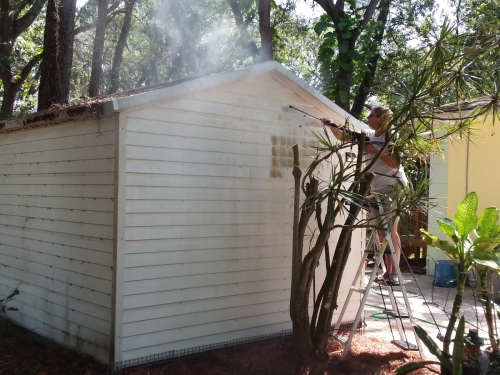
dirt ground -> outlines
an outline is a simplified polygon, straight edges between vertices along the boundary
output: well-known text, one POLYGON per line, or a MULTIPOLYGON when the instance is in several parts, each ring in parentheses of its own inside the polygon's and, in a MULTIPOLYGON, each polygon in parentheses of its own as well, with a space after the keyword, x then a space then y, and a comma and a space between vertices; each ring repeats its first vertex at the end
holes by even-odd
MULTIPOLYGON (((402 351, 388 342, 364 336, 356 336, 349 355, 344 359, 341 355, 342 346, 333 340, 328 344, 329 358, 314 358, 300 361, 294 353, 290 340, 283 339, 261 344, 255 344, 241 348, 218 350, 200 358, 129 370, 124 374, 133 375, 327 375, 370 374, 377 375, 394 374, 396 368, 407 362, 419 360, 417 353, 402 351)), ((0 375, 103 375, 107 373, 106 367, 89 357, 67 349, 53 343, 48 345, 47 340, 41 340, 26 330, 0 318, 0 375)), ((430 371, 422 370, 413 374, 417 375, 431 374, 430 371)))

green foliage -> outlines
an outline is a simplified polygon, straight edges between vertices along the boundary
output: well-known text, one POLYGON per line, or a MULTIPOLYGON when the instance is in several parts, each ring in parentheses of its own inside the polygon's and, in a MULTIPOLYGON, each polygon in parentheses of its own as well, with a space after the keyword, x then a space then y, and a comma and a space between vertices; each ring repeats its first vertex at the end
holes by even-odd
POLYGON ((15 296, 19 294, 21 294, 20 293, 17 287, 16 287, 14 291, 13 291, 4 299, 0 299, 0 313, 5 314, 7 310, 8 311, 17 311, 18 309, 14 307, 7 307, 7 304, 13 300, 14 300, 15 296))
MULTIPOLYGON (((462 303, 462 298, 467 275, 474 266, 477 270, 482 281, 481 288, 483 288, 488 270, 500 271, 500 250, 496 249, 500 241, 500 227, 497 223, 499 218, 498 209, 494 207, 488 207, 477 217, 478 199, 476 192, 470 192, 459 205, 453 220, 446 218, 437 220, 439 225, 439 230, 451 240, 442 240, 422 229, 424 240, 427 244, 444 252, 452 261, 457 277, 457 293, 454 301, 452 313, 446 332, 444 343, 444 350, 448 349, 453 328, 462 303)), ((487 290, 482 297, 486 306, 488 324, 488 328, 493 327, 491 307, 487 290)))
MULTIPOLYGON (((28 63, 43 51, 43 36, 45 12, 45 6, 40 13, 29 27, 14 40, 10 40, 3 46, 2 55, 0 59, 0 74, 2 69, 7 69, 12 75, 11 81, 17 80, 28 63)), ((38 86, 38 65, 35 66, 22 84, 21 90, 17 93, 14 105, 14 114, 23 114, 34 110, 36 103, 36 93, 38 86)), ((14 1, 10 4, 12 8, 11 18, 22 17, 29 9, 29 2, 14 1), (25 8, 18 8, 23 5, 25 8)), ((3 102, 4 88, 3 80, 0 80, 0 102, 3 102)))
POLYGON ((453 260, 460 263, 461 268, 464 272, 468 272, 474 264, 482 265, 491 268, 496 269, 500 268, 500 251, 494 248, 500 243, 500 227, 497 223, 499 217, 497 208, 493 207, 486 208, 478 217, 476 213, 478 205, 478 198, 476 192, 470 192, 459 205, 457 212, 453 220, 446 218, 437 220, 439 225, 439 230, 452 239, 451 243, 447 240, 442 240, 431 234, 423 230, 424 240, 428 245, 438 248, 445 253, 453 260))
POLYGON ((453 354, 451 355, 440 350, 439 346, 435 343, 433 339, 429 337, 427 333, 424 329, 417 325, 413 326, 417 335, 424 344, 429 350, 431 354, 437 357, 438 361, 429 361, 411 362, 399 367, 396 371, 396 375, 404 375, 412 373, 414 371, 425 368, 429 365, 439 364, 448 370, 451 375, 462 375, 462 358, 464 350, 464 343, 465 319, 463 315, 460 319, 455 336, 453 354))
POLYGON ((325 94, 333 100, 337 98, 343 103, 348 103, 359 94, 360 87, 364 80, 368 80, 372 94, 383 95, 388 89, 393 89, 395 80, 399 79, 411 70, 415 63, 415 55, 419 50, 408 46, 408 42, 416 39, 430 28, 431 23, 428 18, 432 13, 434 6, 434 0, 420 1, 401 0, 389 2, 391 15, 386 23, 381 17, 381 8, 378 9, 367 23, 363 24, 364 9, 362 7, 366 3, 359 1, 351 1, 346 4, 337 21, 333 21, 330 15, 324 14, 318 21, 315 26, 316 33, 324 38, 320 47, 318 55, 321 65, 321 75, 325 94), (373 81, 368 77, 375 68, 374 64, 378 64, 373 81), (374 57, 377 53, 381 56, 375 63, 374 57))
POLYGON ((274 55, 274 59, 285 66, 312 86, 317 88, 322 84, 318 72, 319 66, 319 62, 317 58, 317 52, 322 39, 317 36, 313 29, 313 21, 302 18, 295 13, 295 7, 293 3, 285 2, 287 3, 275 7, 272 12, 273 43, 274 55))

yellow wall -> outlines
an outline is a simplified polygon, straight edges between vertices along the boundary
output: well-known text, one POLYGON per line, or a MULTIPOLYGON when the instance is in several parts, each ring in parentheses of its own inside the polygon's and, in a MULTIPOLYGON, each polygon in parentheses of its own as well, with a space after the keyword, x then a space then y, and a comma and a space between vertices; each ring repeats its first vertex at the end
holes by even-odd
POLYGON ((485 208, 491 206, 495 206, 500 208, 500 195, 498 191, 500 184, 500 173, 498 173, 497 163, 500 161, 500 133, 499 124, 492 128, 492 118, 490 117, 485 122, 477 123, 476 128, 475 135, 471 136, 470 141, 464 140, 463 141, 455 140, 449 143, 448 154, 447 217, 451 218, 455 215, 458 205, 467 193, 474 191, 478 194, 479 200, 479 205, 478 214, 485 208), (499 134, 494 134, 497 129, 499 134))
MULTIPOLYGON (((500 174, 497 170, 496 163, 500 162, 500 123, 493 127, 491 117, 484 122, 476 124, 477 129, 469 142, 455 138, 446 141, 443 145, 444 161, 440 155, 431 155, 430 168, 431 185, 429 191, 429 196, 437 207, 430 210, 428 226, 429 232, 443 239, 447 237, 440 232, 436 220, 443 217, 454 218, 458 205, 468 193, 474 191, 478 194, 479 202, 478 214, 486 207, 493 206, 500 208, 500 195, 497 191, 500 186, 500 174), (498 130, 498 134, 494 134, 494 130, 498 130)), ((433 275, 436 261, 446 259, 445 253, 432 247, 428 247, 427 254, 427 275, 433 275)))

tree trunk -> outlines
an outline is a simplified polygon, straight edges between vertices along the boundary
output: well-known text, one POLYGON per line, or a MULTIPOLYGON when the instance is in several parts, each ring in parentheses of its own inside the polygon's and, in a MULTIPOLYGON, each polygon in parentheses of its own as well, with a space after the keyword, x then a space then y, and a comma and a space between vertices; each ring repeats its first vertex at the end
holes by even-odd
MULTIPOLYGON (((341 108, 348 112, 350 108, 349 101, 349 97, 351 89, 353 76, 353 62, 351 57, 347 53, 343 53, 339 52, 338 57, 339 60, 342 61, 350 67, 346 68, 340 66, 339 78, 335 84, 335 92, 336 94, 334 99, 336 104, 341 108), (345 101, 342 97, 341 92, 345 93, 345 101)), ((353 38, 345 39, 342 36, 342 30, 337 30, 338 37, 338 41, 339 45, 342 43, 348 43, 349 47, 349 50, 354 50, 357 41, 353 38)))
MULTIPOLYGON (((351 250, 351 241, 354 223, 358 218, 361 208, 357 205, 351 204, 349 211, 349 215, 346 219, 338 240, 331 266, 328 271, 322 288, 325 292, 320 303, 318 302, 319 310, 317 323, 313 321, 312 324, 316 324, 313 339, 315 348, 319 353, 326 354, 326 349, 328 341, 328 335, 331 328, 333 313, 338 308, 338 293, 345 269, 351 250)), ((368 194, 373 176, 369 174, 359 186, 354 186, 353 190, 364 197, 368 194)))
POLYGON ((259 28, 261 39, 261 58, 263 62, 266 61, 273 60, 273 55, 272 32, 270 20, 271 6, 271 0, 259 0, 259 28))
POLYGON ((11 49, 11 45, 9 44, 11 37, 11 20, 9 16, 10 10, 9 4, 9 0, 0 0, 0 68, 3 68, 4 62, 3 62, 8 53, 11 49))
POLYGON ((39 62, 41 58, 41 55, 37 55, 29 61, 15 80, 10 70, 10 64, 6 64, 5 69, 0 70, 0 78, 2 81, 4 88, 2 103, 0 110, 0 120, 6 119, 12 116, 16 97, 23 84, 28 77, 32 70, 39 62))
POLYGON ((345 15, 344 8, 347 2, 341 1, 336 2, 321 0, 313 0, 320 5, 331 18, 335 26, 338 46, 342 46, 343 51, 339 50, 336 58, 340 63, 338 75, 337 79, 333 86, 335 92, 335 96, 334 100, 336 104, 349 113, 350 106, 349 101, 353 77, 354 66, 351 54, 355 49, 357 41, 362 32, 372 19, 380 0, 370 0, 367 5, 363 7, 364 12, 356 28, 349 30, 350 35, 344 35, 346 30, 341 29, 340 25, 345 15))
POLYGON ((119 87, 119 75, 121 66, 123 59, 123 54, 126 43, 131 26, 132 15, 136 0, 126 0, 125 11, 123 23, 119 38, 115 49, 115 53, 112 66, 111 73, 110 85, 108 91, 109 95, 110 94, 117 92, 119 87))
POLYGON ((67 103, 69 98, 70 80, 73 55, 75 15, 76 11, 76 0, 49 0, 48 2, 44 35, 44 48, 42 56, 41 71, 38 104, 38 111, 49 108, 52 104, 61 103, 67 103))
POLYGON ((238 0, 228 0, 228 2, 231 7, 232 12, 234 16, 236 25, 240 33, 242 40, 246 42, 249 47, 250 51, 253 56, 257 56, 258 52, 258 48, 255 42, 252 38, 248 32, 244 23, 242 15, 241 10, 237 1, 238 0))
POLYGON ((187 61, 188 74, 199 74, 200 70, 196 57, 194 49, 191 46, 189 35, 186 31, 186 24, 181 18, 182 11, 181 6, 181 2, 178 0, 170 0, 171 4, 170 10, 174 20, 181 39, 182 46, 180 52, 180 58, 177 63, 182 64, 187 61))
POLYGON ((103 71, 102 67, 103 63, 103 57, 107 19, 107 8, 108 0, 99 0, 98 7, 98 11, 93 49, 92 64, 89 86, 89 96, 94 97, 99 95, 103 71))
MULTIPOLYGON (((359 119, 361 115, 364 105, 370 93, 371 86, 376 72, 378 61, 380 57, 380 48, 377 48, 375 52, 372 55, 368 63, 368 70, 365 74, 359 88, 359 92, 354 100, 350 113, 355 117, 359 119)), ((388 19, 389 11, 392 0, 382 0, 380 4, 380 12, 377 21, 382 27, 376 29, 375 35, 373 39, 376 43, 378 47, 382 44, 386 25, 388 19)))
POLYGON ((39 62, 41 56, 35 56, 28 62, 19 75, 12 72, 11 60, 12 56, 12 48, 16 40, 33 22, 38 16, 45 3, 45 0, 35 0, 29 10, 20 17, 10 15, 9 0, 0 0, 0 78, 2 82, 4 90, 0 112, 0 121, 12 116, 17 93, 35 65, 39 62))

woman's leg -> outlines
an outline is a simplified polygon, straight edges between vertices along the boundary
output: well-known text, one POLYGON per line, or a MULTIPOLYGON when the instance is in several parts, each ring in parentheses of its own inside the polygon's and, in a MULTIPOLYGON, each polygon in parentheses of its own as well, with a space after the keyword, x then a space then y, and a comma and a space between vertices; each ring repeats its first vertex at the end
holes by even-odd
MULTIPOLYGON (((393 243, 394 249, 396 256, 398 264, 398 266, 400 261, 401 255, 401 242, 400 237, 398 231, 398 226, 399 218, 398 216, 395 220, 394 224, 391 229, 391 239, 393 243)), ((395 269, 392 262, 392 257, 390 265, 391 263, 390 269, 391 267, 391 272, 388 271, 388 274, 397 276, 395 269)))

